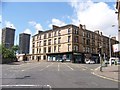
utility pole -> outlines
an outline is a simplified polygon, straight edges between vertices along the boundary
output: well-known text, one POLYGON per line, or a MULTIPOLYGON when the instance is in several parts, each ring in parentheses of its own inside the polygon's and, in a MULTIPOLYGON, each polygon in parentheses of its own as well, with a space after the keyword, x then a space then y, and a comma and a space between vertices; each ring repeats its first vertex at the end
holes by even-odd
MULTIPOLYGON (((109 35, 109 55, 111 59, 111 37, 110 39, 111 35, 109 35)), ((112 66, 112 62, 110 58, 109 61, 110 59, 110 66, 112 66)))
POLYGON ((100 70, 102 73, 102 56, 101 55, 102 51, 100 50, 102 50, 102 46, 100 46, 98 51, 99 53, 100 61, 101 67, 100 65, 100 70))

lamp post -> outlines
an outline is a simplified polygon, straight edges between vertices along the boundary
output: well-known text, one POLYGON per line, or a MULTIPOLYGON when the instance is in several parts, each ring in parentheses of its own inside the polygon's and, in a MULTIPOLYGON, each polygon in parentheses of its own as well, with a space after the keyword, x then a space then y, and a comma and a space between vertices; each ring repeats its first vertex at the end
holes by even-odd
MULTIPOLYGON (((111 35, 109 35, 109 55, 111 59, 111 37, 110 39, 111 35)), ((112 62, 110 58, 109 61, 110 59, 110 66, 112 66, 112 62)))
POLYGON ((100 46, 99 49, 99 54, 101 66, 100 65, 100 70, 102 73, 102 59, 101 52, 102 46, 100 46))

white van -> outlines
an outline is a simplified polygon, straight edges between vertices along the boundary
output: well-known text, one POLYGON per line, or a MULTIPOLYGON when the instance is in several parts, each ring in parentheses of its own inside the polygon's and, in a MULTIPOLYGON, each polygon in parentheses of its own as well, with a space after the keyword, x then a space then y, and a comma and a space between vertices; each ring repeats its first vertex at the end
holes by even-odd
POLYGON ((118 61, 119 59, 120 58, 112 57, 109 59, 109 64, 115 64, 115 61, 118 61))

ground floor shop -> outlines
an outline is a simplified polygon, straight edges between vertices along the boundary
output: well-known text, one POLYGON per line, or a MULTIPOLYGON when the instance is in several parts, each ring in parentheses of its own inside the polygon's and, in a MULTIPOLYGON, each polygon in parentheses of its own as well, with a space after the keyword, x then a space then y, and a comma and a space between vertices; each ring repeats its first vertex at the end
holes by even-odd
POLYGON ((41 61, 39 60, 53 61, 60 61, 64 60, 65 62, 80 63, 85 63, 85 60, 88 59, 95 61, 95 63, 100 63, 99 55, 97 54, 89 54, 78 52, 66 52, 62 53, 54 53, 40 54, 32 55, 31 59, 32 57, 32 60, 36 60, 41 61))

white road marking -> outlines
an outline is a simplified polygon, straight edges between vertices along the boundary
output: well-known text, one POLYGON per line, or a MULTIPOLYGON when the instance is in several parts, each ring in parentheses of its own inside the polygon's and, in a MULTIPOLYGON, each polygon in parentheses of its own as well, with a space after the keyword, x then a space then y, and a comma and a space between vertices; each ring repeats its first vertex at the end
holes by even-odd
POLYGON ((99 69, 101 66, 100 66, 96 68, 95 71, 99 69))
POLYGON ((83 68, 82 70, 85 71, 83 70, 87 70, 83 68))
POLYGON ((43 87, 41 88, 46 87, 47 87, 51 89, 52 87, 49 85, 0 85, 0 87, 43 87))
POLYGON ((92 74, 105 79, 111 80, 116 82, 120 82, 119 80, 114 79, 106 77, 96 74, 93 72, 91 72, 92 74))
POLYGON ((33 67, 21 70, 22 71, 24 71, 32 69, 36 67, 39 67, 40 62, 38 65, 33 67))
POLYGON ((46 67, 40 70, 41 71, 42 71, 52 65, 53 63, 46 66, 46 67))
POLYGON ((73 68, 68 65, 69 64, 63 63, 72 70, 75 70, 73 68))
POLYGON ((22 70, 20 71, 24 71, 26 70, 22 70))

